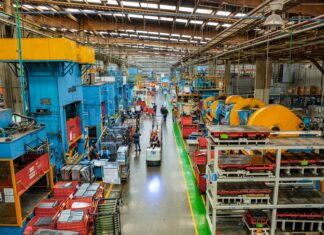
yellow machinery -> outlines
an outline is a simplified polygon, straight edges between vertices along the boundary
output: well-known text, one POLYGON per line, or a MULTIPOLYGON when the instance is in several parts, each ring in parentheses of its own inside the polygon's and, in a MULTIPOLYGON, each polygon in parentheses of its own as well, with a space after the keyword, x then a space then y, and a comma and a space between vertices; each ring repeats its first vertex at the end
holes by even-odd
POLYGON ((236 104, 239 100, 244 99, 244 98, 238 95, 233 95, 228 97, 227 97, 225 101, 225 104, 228 105, 232 104, 236 104))
POLYGON ((206 115, 208 110, 210 106, 216 99, 216 97, 214 96, 209 96, 211 97, 207 97, 203 102, 203 104, 202 111, 204 117, 206 115))

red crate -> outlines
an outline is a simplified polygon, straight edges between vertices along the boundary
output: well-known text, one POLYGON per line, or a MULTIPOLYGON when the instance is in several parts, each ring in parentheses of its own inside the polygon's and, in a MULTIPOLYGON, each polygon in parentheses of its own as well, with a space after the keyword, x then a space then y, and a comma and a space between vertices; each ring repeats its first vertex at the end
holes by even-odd
POLYGON ((41 200, 35 208, 35 215, 38 216, 53 216, 55 215, 66 206, 66 200, 64 199, 56 199, 50 198, 52 199, 45 199, 41 200), (53 208, 40 208, 40 205, 43 203, 52 202, 56 202, 54 201, 58 201, 57 205, 53 208))
POLYGON ((45 153, 32 162, 27 165, 22 169, 18 171, 15 175, 16 180, 17 194, 20 195, 24 192, 37 181, 49 170, 49 162, 48 155, 49 154, 45 153))
POLYGON ((250 225, 255 227, 257 224, 261 224, 265 225, 269 224, 269 220, 265 213, 261 211, 263 210, 246 210, 245 215, 247 220, 250 225))
POLYGON ((182 128, 182 136, 185 140, 187 138, 192 134, 190 133, 197 132, 199 131, 199 124, 193 124, 189 125, 183 125, 182 128))
POLYGON ((181 125, 191 125, 193 121, 192 122, 192 117, 190 116, 182 116, 181 119, 181 125))
MULTIPOLYGON (((42 226, 36 225, 35 224, 39 219, 45 217, 43 216, 34 216, 28 223, 25 228, 23 234, 25 235, 29 235, 33 234, 39 229, 54 229, 55 227, 55 221, 54 223, 53 219, 51 224, 42 226)), ((49 216, 52 218, 54 217, 49 216)))
MULTIPOLYGON (((206 165, 207 163, 208 152, 206 151, 197 151, 193 153, 193 161, 195 165, 206 165)), ((214 151, 211 151, 211 158, 214 159, 214 151)))
POLYGON ((57 182, 54 187, 53 189, 54 197, 56 198, 60 198, 65 199, 69 197, 70 195, 74 195, 74 194, 77 190, 77 186, 79 185, 77 181, 73 181, 69 182, 57 182), (67 184, 68 184, 71 183, 70 186, 71 187, 62 187, 67 184))
POLYGON ((205 137, 202 137, 198 138, 198 145, 199 149, 207 149, 208 143, 207 139, 205 137))
POLYGON ((145 101, 137 101, 137 105, 142 106, 144 109, 146 106, 146 105, 145 101))
POLYGON ((206 191, 206 180, 205 176, 206 172, 206 165, 196 165, 194 166, 195 172, 196 180, 198 188, 200 192, 201 193, 206 191))

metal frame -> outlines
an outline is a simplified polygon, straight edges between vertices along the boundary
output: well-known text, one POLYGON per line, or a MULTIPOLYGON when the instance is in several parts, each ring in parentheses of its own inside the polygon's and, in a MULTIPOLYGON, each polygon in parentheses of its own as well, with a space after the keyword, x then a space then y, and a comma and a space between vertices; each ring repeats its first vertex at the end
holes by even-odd
POLYGON ((206 216, 212 235, 216 235, 216 220, 218 210, 234 210, 257 209, 267 209, 271 210, 271 218, 270 235, 276 235, 277 219, 277 209, 282 208, 320 208, 324 207, 324 196, 319 193, 321 203, 313 203, 311 202, 303 204, 279 204, 279 185, 292 183, 292 186, 295 182, 291 181, 301 181, 306 180, 314 182, 316 180, 324 180, 324 176, 308 177, 304 176, 298 177, 280 177, 281 165, 281 154, 282 150, 293 149, 297 150, 300 149, 315 150, 324 149, 324 139, 313 137, 306 138, 298 137, 290 137, 292 138, 271 139, 265 144, 260 145, 252 144, 242 145, 236 144, 214 143, 212 138, 208 138, 207 171, 206 211, 206 216), (220 150, 232 150, 236 151, 243 150, 248 151, 253 150, 257 150, 263 153, 267 150, 271 150, 276 152, 276 165, 274 173, 274 177, 257 176, 249 177, 243 176, 239 178, 237 177, 226 177, 226 175, 222 175, 221 178, 218 178, 220 170, 218 166, 218 161, 214 159, 218 159, 220 150), (247 203, 243 204, 230 204, 223 205, 219 203, 219 196, 217 195, 218 185, 219 182, 271 182, 273 185, 273 190, 270 203, 258 204, 251 204, 247 203), (213 160, 211 157, 211 152, 213 149, 215 156, 213 160))

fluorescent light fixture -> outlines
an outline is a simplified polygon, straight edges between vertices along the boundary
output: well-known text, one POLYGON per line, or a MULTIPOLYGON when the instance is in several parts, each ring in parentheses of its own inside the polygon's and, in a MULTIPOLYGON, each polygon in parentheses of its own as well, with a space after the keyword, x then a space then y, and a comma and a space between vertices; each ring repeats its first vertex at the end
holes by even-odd
POLYGON ((176 37, 180 37, 180 34, 171 34, 171 36, 176 37))
POLYGON ((75 29, 70 29, 71 32, 77 32, 79 30, 75 29))
POLYGON ((97 12, 102 15, 111 16, 113 14, 111 13, 105 12, 101 13, 97 12))
POLYGON ((253 29, 256 31, 260 31, 262 29, 258 27, 257 27, 253 29))
POLYGON ((114 16, 121 17, 125 17, 125 14, 117 13, 112 15, 114 16))
POLYGON ((180 37, 187 38, 191 38, 191 36, 189 35, 183 35, 180 37))
POLYGON ((197 8, 196 11, 196 13, 205 14, 211 14, 212 12, 212 10, 208 9, 197 8))
POLYGON ((234 16, 239 17, 243 17, 247 15, 244 13, 238 13, 234 16))
POLYGON ((128 35, 131 37, 137 37, 139 35, 133 34, 128 35))
POLYGON ((172 38, 170 38, 170 41, 178 41, 178 39, 172 38))
POLYGON ((228 27, 227 28, 232 26, 232 24, 225 23, 221 25, 224 27, 228 27))
POLYGON ((102 3, 101 0, 87 0, 88 2, 95 3, 102 3))
POLYGON ((34 9, 34 7, 30 5, 26 4, 25 4, 22 6, 28 9, 34 9))
POLYGON ((156 47, 151 48, 154 50, 160 50, 160 48, 156 47))
POLYGON ((62 31, 64 32, 68 30, 65 28, 61 28, 61 32, 62 31))
POLYGON ((81 10, 72 8, 69 8, 65 9, 65 11, 72 12, 81 12, 79 11, 81 10))
POLYGON ((161 5, 160 3, 160 9, 163 10, 176 10, 176 6, 170 5, 161 5))
POLYGON ((148 31, 148 34, 155 35, 159 35, 159 33, 157 32, 152 32, 148 31))
POLYGON ((164 37, 160 37, 160 40, 169 40, 169 39, 164 37))
POLYGON ((217 22, 207 22, 207 25, 212 26, 216 26, 220 24, 217 22))
POLYGON ((145 19, 156 20, 158 20, 158 17, 156 16, 144 16, 145 19))
POLYGON ((124 30, 127 32, 131 32, 131 33, 136 31, 132 30, 124 30))
POLYGON ((39 7, 35 7, 41 10, 49 10, 49 8, 45 6, 37 6, 39 7))
POLYGON ((114 36, 119 34, 114 32, 113 32, 109 34, 112 35, 114 36))
POLYGON ((181 42, 188 42, 188 40, 180 39, 178 40, 181 42))
POLYGON ((153 3, 140 3, 140 4, 142 8, 146 8, 157 9, 158 7, 158 5, 153 3))
POLYGON ((183 23, 187 23, 189 21, 185 19, 180 19, 176 18, 176 22, 183 23))
POLYGON ((108 34, 108 32, 104 31, 100 31, 99 34, 108 34))
POLYGON ((127 15, 131 18, 134 18, 143 19, 143 15, 142 15, 129 14, 127 15))
POLYGON ((160 20, 163 21, 169 21, 169 22, 173 21, 173 18, 165 17, 160 17, 160 20))
POLYGON ((199 36, 194 36, 194 40, 195 39, 201 40, 203 38, 199 36))
POLYGON ((140 38, 149 38, 149 36, 145 35, 139 35, 140 38))
POLYGON ((139 5, 140 7, 139 2, 124 1, 121 1, 121 5, 124 6, 135 7, 139 7, 139 5))
POLYGON ((109 0, 106 2, 110 5, 118 5, 118 2, 115 0, 109 0))
POLYGON ((190 7, 179 7, 179 11, 182 12, 187 12, 192 13, 194 9, 190 7))
POLYGON ((160 36, 170 36, 170 34, 166 33, 160 33, 160 36))
POLYGON ((83 11, 83 12, 88 13, 94 13, 96 11, 92 10, 86 9, 84 10, 83 11))
POLYGON ((190 24, 202 24, 203 22, 204 21, 196 20, 190 20, 190 24))
POLYGON ((198 43, 198 41, 194 40, 189 41, 192 43, 198 43))
POLYGON ((143 34, 147 34, 149 32, 145 31, 142 31, 138 30, 135 32, 143 34))
POLYGON ((159 37, 151 36, 148 38, 153 39, 159 39, 159 37))
POLYGON ((210 41, 212 39, 210 38, 206 38, 204 39, 210 41))
POLYGON ((208 42, 203 41, 199 42, 202 44, 206 44, 208 42))
POLYGON ((122 36, 126 36, 125 37, 129 35, 127 34, 122 33, 118 35, 122 36))
POLYGON ((223 16, 228 16, 232 13, 231 12, 225 11, 218 11, 217 10, 216 15, 223 16))

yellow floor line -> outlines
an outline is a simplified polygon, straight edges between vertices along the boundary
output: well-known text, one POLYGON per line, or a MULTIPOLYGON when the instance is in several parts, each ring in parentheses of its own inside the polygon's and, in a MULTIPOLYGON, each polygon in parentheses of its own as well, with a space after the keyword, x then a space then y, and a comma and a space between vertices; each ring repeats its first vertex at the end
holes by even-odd
POLYGON ((109 196, 111 192, 113 185, 114 184, 110 184, 109 188, 105 195, 106 200, 109 196))
MULTIPOLYGON (((180 160, 180 167, 182 174, 183 180, 185 184, 186 193, 187 199, 188 204, 189 204, 192 220, 194 225, 195 235, 198 235, 197 225, 196 224, 192 208, 190 201, 189 193, 188 191, 187 184, 185 178, 185 177, 182 166, 182 162, 180 160)), ((174 132, 173 131, 174 140, 177 147, 177 150, 179 159, 181 159, 180 152, 179 154, 179 149, 176 139, 174 132)))
POLYGON ((201 196, 202 200, 205 207, 206 207, 205 199, 204 198, 202 194, 201 196))

